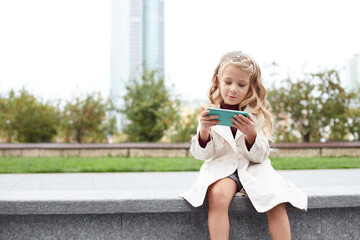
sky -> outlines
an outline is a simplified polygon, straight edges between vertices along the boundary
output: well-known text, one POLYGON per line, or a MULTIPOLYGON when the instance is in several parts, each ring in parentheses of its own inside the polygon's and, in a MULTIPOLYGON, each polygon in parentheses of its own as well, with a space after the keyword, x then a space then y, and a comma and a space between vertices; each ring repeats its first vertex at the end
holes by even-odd
MULTIPOLYGON (((268 87, 289 76, 293 78, 301 77, 304 72, 314 72, 334 68, 342 72, 347 59, 360 52, 360 4, 355 0, 331 1, 315 0, 281 0, 255 0, 251 1, 235 0, 165 0, 165 80, 175 94, 184 99, 205 99, 212 73, 220 57, 228 51, 239 50, 251 55, 258 63, 262 69, 264 85, 268 87), (276 62, 278 66, 272 67, 271 62, 276 62)), ((10 89, 18 90, 23 87, 43 100, 70 99, 83 94, 100 91, 104 97, 108 97, 110 85, 110 60, 111 0, 0 0, 0 95, 6 95, 10 89)))

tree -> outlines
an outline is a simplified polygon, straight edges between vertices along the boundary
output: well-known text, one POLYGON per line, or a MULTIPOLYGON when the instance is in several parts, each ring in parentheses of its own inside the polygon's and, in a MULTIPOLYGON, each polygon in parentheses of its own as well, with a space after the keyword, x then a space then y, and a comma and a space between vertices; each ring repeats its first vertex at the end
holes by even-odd
POLYGON ((277 122, 286 120, 291 129, 295 129, 301 134, 303 142, 309 142, 310 140, 317 141, 330 134, 330 139, 333 140, 335 136, 339 140, 344 140, 348 133, 346 124, 347 108, 350 102, 351 96, 347 94, 341 86, 338 72, 334 69, 314 74, 307 74, 303 80, 293 82, 289 79, 284 80, 283 84, 280 88, 275 88, 269 92, 269 99, 273 107, 273 111, 277 118, 277 122))
POLYGON ((352 135, 354 140, 360 140, 360 95, 358 94, 360 90, 360 87, 358 90, 351 93, 353 97, 349 108, 348 117, 349 130, 351 135, 352 135))
POLYGON ((17 96, 14 91, 11 90, 8 98, 1 98, 0 105, 1 114, 0 115, 0 127, 2 131, 6 133, 8 142, 10 142, 13 138, 20 142, 50 142, 57 132, 56 128, 59 121, 59 114, 58 107, 53 105, 53 103, 49 102, 44 103, 38 100, 24 89, 23 88, 17 96))
POLYGON ((354 108, 350 109, 349 114, 349 120, 350 118, 349 125, 350 126, 349 129, 350 132, 353 136, 354 140, 360 141, 360 107, 357 108, 354 108))
POLYGON ((267 91, 267 99, 271 105, 273 117, 275 117, 273 132, 272 134, 274 135, 276 141, 287 142, 298 142, 298 134, 299 134, 297 130, 293 128, 292 124, 292 120, 289 114, 284 111, 283 112, 284 104, 282 101, 284 88, 280 88, 276 89, 273 85, 273 88, 267 91))
POLYGON ((15 109, 14 105, 14 101, 10 101, 10 98, 14 98, 15 93, 12 89, 9 93, 9 98, 4 97, 0 97, 0 128, 2 135, 6 135, 7 142, 11 142, 13 137, 15 137, 16 133, 14 128, 12 126, 12 122, 14 118, 13 114, 14 112, 13 110, 15 109))
POLYGON ((145 69, 141 80, 132 80, 126 87, 127 92, 124 98, 125 105, 122 111, 126 116, 128 122, 124 129, 124 133, 128 135, 130 141, 139 142, 155 142, 159 140, 163 137, 164 133, 172 124, 178 113, 176 106, 176 100, 171 98, 169 91, 166 87, 162 76, 158 76, 157 71, 145 69))
POLYGON ((103 100, 100 93, 87 94, 85 97, 77 97, 74 102, 68 101, 65 106, 62 115, 61 127, 66 137, 66 141, 69 142, 72 136, 78 143, 82 143, 86 137, 88 141, 93 142, 106 140, 107 134, 113 134, 116 130, 115 123, 115 119, 109 115, 110 111, 114 110, 114 107, 110 100, 103 100))
POLYGON ((174 122, 173 129, 175 133, 171 136, 171 141, 174 142, 182 142, 182 143, 190 141, 191 137, 195 135, 197 130, 199 115, 200 117, 200 109, 194 113, 189 113, 183 116, 178 115, 178 117, 174 122))

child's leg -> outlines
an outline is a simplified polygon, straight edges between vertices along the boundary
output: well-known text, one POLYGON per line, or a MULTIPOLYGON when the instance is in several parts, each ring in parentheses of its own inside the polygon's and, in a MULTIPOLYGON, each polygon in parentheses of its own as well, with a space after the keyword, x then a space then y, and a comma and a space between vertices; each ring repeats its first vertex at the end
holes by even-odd
POLYGON ((210 186, 208 190, 209 211, 208 214, 208 223, 211 240, 225 239, 229 239, 229 229, 230 231, 228 211, 230 203, 233 197, 236 192, 237 188, 235 181, 229 178, 224 178, 219 180, 210 186))
POLYGON ((281 239, 282 240, 290 240, 291 238, 291 234, 290 225, 285 205, 285 203, 283 203, 276 206, 267 212, 268 220, 269 231, 272 239, 275 240, 281 239))

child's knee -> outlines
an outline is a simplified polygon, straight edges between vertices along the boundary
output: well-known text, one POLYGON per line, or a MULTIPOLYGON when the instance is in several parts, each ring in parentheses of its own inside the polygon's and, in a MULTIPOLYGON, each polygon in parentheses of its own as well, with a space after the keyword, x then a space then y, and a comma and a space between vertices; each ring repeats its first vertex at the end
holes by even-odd
POLYGON ((231 200, 227 199, 229 198, 226 193, 222 188, 216 187, 211 187, 208 192, 209 205, 210 209, 211 207, 218 208, 226 208, 228 207, 231 200))

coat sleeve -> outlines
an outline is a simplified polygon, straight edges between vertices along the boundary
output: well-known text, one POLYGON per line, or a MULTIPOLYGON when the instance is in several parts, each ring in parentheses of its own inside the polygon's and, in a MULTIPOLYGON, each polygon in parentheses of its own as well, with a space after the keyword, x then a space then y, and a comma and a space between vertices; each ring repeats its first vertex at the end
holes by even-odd
POLYGON ((247 149, 245 141, 245 137, 242 144, 243 151, 248 160, 255 163, 261 163, 265 161, 268 157, 270 153, 270 148, 269 143, 267 137, 262 133, 264 132, 260 131, 257 134, 255 141, 250 150, 247 149))
POLYGON ((212 137, 211 130, 210 131, 210 140, 207 144, 205 148, 203 148, 200 146, 199 139, 199 134, 200 122, 199 125, 197 133, 192 139, 191 142, 190 151, 193 156, 197 159, 200 160, 205 160, 203 161, 210 159, 214 154, 214 142, 212 137))
POLYGON ((268 139, 265 135, 262 128, 263 120, 264 119, 260 119, 260 123, 258 127, 257 128, 257 135, 255 141, 250 150, 248 150, 245 141, 245 136, 243 139, 242 144, 243 152, 249 161, 256 163, 261 163, 265 161, 268 157, 270 153, 270 146, 268 140, 268 139))

